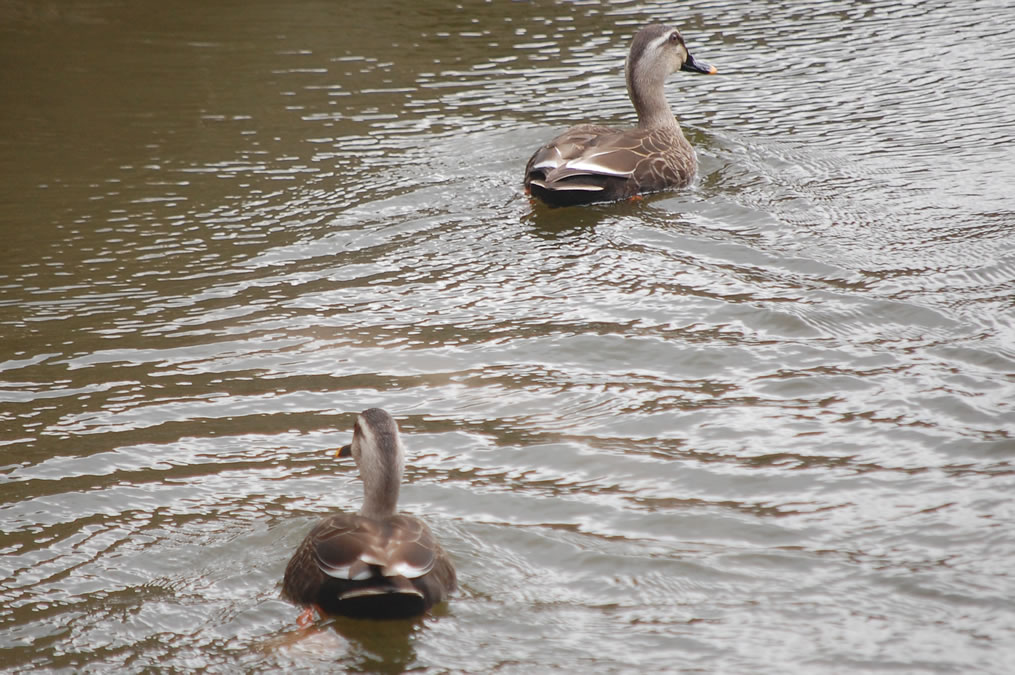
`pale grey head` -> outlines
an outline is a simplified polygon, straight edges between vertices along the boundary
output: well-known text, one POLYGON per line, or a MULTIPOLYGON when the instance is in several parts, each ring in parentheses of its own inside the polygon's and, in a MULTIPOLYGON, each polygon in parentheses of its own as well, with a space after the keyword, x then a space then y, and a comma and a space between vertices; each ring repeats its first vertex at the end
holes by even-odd
POLYGON ((663 24, 651 24, 639 30, 632 41, 625 67, 628 92, 639 118, 639 126, 645 127, 676 126, 677 122, 666 101, 664 88, 665 78, 678 71, 684 71, 710 74, 716 72, 714 67, 694 59, 688 51, 681 34, 674 28, 663 24))

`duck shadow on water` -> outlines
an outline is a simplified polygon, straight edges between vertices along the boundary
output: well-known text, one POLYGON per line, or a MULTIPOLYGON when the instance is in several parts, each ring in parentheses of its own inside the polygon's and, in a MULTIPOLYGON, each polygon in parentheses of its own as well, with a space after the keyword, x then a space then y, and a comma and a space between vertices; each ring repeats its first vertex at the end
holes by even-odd
MULTIPOLYGON (((621 201, 596 203, 582 206, 552 207, 532 201, 531 209, 521 217, 521 222, 530 227, 534 234, 548 240, 553 240, 573 235, 586 230, 591 230, 604 223, 612 223, 629 219, 641 220, 646 218, 646 209, 652 207, 655 203, 673 199, 675 193, 663 191, 621 201)), ((667 215, 667 220, 681 221, 681 213, 675 211, 667 215)), ((659 218, 658 209, 652 209, 653 218, 659 218)))
POLYGON ((363 620, 340 617, 330 617, 292 633, 275 642, 274 646, 290 653, 297 652, 312 655, 315 661, 334 659, 335 665, 343 672, 402 673, 418 665, 413 637, 425 629, 424 619, 420 618, 400 620, 363 620))
POLYGON ((425 628, 422 619, 386 621, 358 620, 342 618, 336 618, 327 626, 348 642, 348 647, 343 659, 343 665, 347 671, 358 672, 400 673, 413 666, 417 660, 412 638, 418 632, 425 628))

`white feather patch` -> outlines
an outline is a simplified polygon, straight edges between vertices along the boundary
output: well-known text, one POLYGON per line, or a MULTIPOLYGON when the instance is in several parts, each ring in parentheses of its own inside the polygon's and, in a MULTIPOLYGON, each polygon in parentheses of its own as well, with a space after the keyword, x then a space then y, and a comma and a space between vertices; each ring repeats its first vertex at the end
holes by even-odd
POLYGON ((584 172, 626 178, 631 176, 634 171, 618 171, 612 168, 598 163, 594 161, 594 156, 587 158, 583 157, 568 163, 566 168, 584 172))
POLYGON ((432 566, 422 567, 416 566, 404 561, 400 561, 392 565, 388 566, 385 570, 385 576, 403 576, 407 578, 417 578, 422 576, 432 568, 432 566))
POLYGON ((559 160, 551 158, 542 161, 532 166, 533 169, 552 169, 557 168, 560 164, 559 160))
POLYGON ((553 169, 559 167, 563 161, 563 158, 558 147, 552 147, 553 155, 549 156, 533 166, 534 169, 553 169))
POLYGON ((603 186, 572 183, 565 182, 556 184, 552 187, 549 187, 545 182, 537 180, 531 180, 530 184, 536 185, 545 189, 555 191, 600 191, 604 189, 603 186))
POLYGON ((655 51, 662 47, 670 38, 670 33, 666 33, 666 34, 652 41, 646 49, 645 52, 651 51, 655 51))
POLYGON ((371 578, 372 574, 368 567, 362 570, 354 576, 351 576, 351 571, 352 565, 337 567, 320 568, 324 573, 333 578, 357 581, 364 580, 371 578))

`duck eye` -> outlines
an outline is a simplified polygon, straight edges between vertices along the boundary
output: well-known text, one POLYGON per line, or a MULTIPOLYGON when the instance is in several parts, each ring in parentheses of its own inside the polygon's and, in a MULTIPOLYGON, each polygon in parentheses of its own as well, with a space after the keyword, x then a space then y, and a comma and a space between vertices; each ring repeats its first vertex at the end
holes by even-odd
POLYGON ((680 37, 678 33, 674 32, 670 34, 669 39, 670 42, 675 44, 679 42, 680 41, 680 37))

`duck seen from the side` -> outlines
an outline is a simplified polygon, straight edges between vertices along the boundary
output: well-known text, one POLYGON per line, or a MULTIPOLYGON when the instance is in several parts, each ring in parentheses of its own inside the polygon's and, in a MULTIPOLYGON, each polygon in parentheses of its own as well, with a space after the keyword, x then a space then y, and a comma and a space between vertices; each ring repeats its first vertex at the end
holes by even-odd
POLYGON ((446 599, 456 589, 456 575, 451 560, 423 521, 410 515, 395 513, 404 466, 404 449, 395 420, 384 410, 373 408, 360 413, 356 421, 351 444, 340 449, 338 456, 355 458, 364 486, 364 501, 359 513, 335 513, 324 518, 309 532, 288 563, 284 576, 282 597, 308 609, 301 617, 301 624, 310 619, 315 608, 322 614, 375 619, 394 619, 418 616, 446 599))
POLYGON ((688 51, 681 35, 675 28, 661 24, 651 24, 639 30, 633 38, 625 66, 628 93, 638 115, 638 125, 627 130, 587 124, 568 129, 533 154, 526 167, 524 183, 527 192, 554 207, 624 199, 647 193, 680 187, 690 182, 697 168, 695 152, 685 137, 666 99, 664 88, 666 77, 678 71, 711 74, 717 72, 715 67, 694 59, 688 51))

